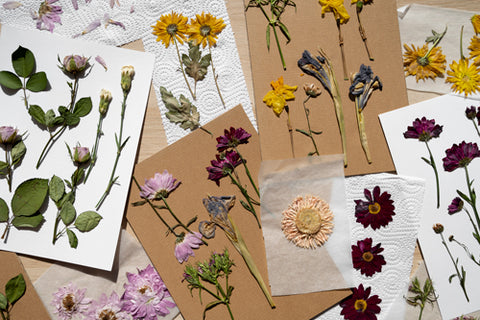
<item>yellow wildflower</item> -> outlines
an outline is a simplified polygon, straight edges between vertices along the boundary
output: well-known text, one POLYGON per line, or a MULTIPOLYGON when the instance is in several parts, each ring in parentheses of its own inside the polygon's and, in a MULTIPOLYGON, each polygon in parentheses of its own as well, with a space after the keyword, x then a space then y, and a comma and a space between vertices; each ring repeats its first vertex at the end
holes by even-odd
POLYGON ((470 51, 470 57, 468 58, 472 59, 474 64, 478 66, 479 64, 480 66, 480 38, 477 36, 473 36, 471 40, 470 45, 468 48, 470 51))
POLYGON ((480 15, 476 14, 471 17, 471 22, 473 27, 476 34, 479 34, 480 32, 480 15))
POLYGON ((286 105, 286 100, 291 100, 295 98, 293 92, 297 90, 297 86, 289 86, 284 84, 283 76, 280 76, 277 81, 272 81, 271 85, 273 89, 266 94, 263 99, 263 102, 267 104, 267 106, 271 107, 274 112, 279 117, 286 105))
POLYGON ((404 71, 406 72, 406 76, 412 75, 416 76, 417 83, 420 79, 424 80, 429 78, 434 79, 437 77, 443 77, 446 66, 446 62, 445 55, 442 54, 441 47, 433 47, 428 55, 428 44, 424 44, 422 47, 416 47, 412 44, 411 49, 408 45, 404 44, 405 53, 404 54, 404 71))
POLYGON ((196 14, 196 19, 192 21, 188 29, 189 39, 194 41, 195 45, 202 44, 205 49, 208 42, 209 47, 216 45, 216 40, 218 36, 226 26, 222 18, 217 19, 217 18, 209 13, 205 14, 203 11, 201 15, 196 14))
POLYGON ((162 15, 155 25, 150 27, 154 28, 153 29, 153 34, 157 36, 156 42, 161 41, 167 49, 169 47, 170 43, 174 43, 175 39, 182 44, 186 39, 187 26, 188 18, 182 15, 172 11, 171 14, 162 15))
POLYGON ((466 97, 470 94, 480 91, 480 70, 473 64, 469 65, 469 59, 460 59, 458 63, 454 60, 450 65, 450 70, 447 71, 448 76, 446 80, 447 83, 452 83, 451 89, 455 92, 464 93, 466 97))
POLYGON ((320 5, 321 3, 322 9, 321 14, 323 15, 328 12, 332 12, 334 15, 335 19, 339 21, 340 24, 344 24, 347 23, 350 17, 344 6, 343 0, 319 0, 320 5))

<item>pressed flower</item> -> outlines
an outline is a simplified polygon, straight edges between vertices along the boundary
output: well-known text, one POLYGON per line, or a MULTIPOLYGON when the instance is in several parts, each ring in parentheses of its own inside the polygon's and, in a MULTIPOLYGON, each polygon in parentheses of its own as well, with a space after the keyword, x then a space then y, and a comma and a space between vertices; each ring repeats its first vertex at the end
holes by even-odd
POLYGON ((325 13, 332 12, 334 15, 335 19, 339 21, 340 24, 344 24, 347 23, 350 17, 344 5, 344 1, 342 0, 319 0, 319 4, 320 3, 322 7, 321 14, 324 15, 325 13))
POLYGON ((306 119, 308 128, 308 131, 301 129, 296 128, 296 131, 301 133, 306 136, 309 137, 314 147, 314 151, 308 153, 308 156, 316 155, 320 155, 313 135, 318 135, 322 133, 321 131, 312 131, 309 118, 310 112, 306 105, 310 98, 315 98, 321 94, 321 88, 312 83, 310 84, 303 84, 303 88, 307 96, 307 97, 303 102, 303 106, 306 119))
POLYGON ((389 222, 393 220, 393 216, 395 215, 393 201, 390 194, 386 191, 382 193, 379 186, 375 186, 372 194, 370 190, 364 188, 364 194, 368 201, 360 200, 354 200, 356 204, 355 211, 356 221, 364 225, 365 229, 370 225, 374 230, 383 226, 387 226, 389 222))
POLYGON ((471 39, 470 44, 468 48, 470 50, 469 59, 471 59, 476 66, 480 65, 480 37, 476 36, 473 36, 471 39))
POLYGON ((91 159, 89 147, 83 147, 79 145, 77 145, 77 146, 73 148, 73 161, 78 164, 83 164, 87 162, 91 159))
POLYGON ((197 14, 195 19, 191 21, 191 23, 188 27, 189 40, 191 40, 197 45, 203 45, 204 49, 208 43, 209 47, 215 46, 218 36, 226 26, 222 18, 217 18, 209 13, 205 14, 203 11, 201 15, 197 14))
POLYGON ((359 32, 362 39, 369 58, 369 60, 373 61, 374 60, 370 53, 367 42, 367 38, 366 33, 360 18, 360 13, 362 12, 364 5, 368 5, 373 3, 373 0, 352 0, 350 4, 355 4, 356 10, 356 14, 359 25, 359 32))
MULTIPOLYGON (((0 161, 1 165, 0 172, 0 176, 4 177, 6 178, 10 193, 12 191, 12 187, 13 173, 15 167, 19 165, 20 161, 22 160, 26 153, 26 147, 22 140, 22 135, 18 134, 18 129, 11 126, 0 126, 0 147, 4 149, 5 153, 5 162, 0 161)), ((4 231, 7 232, 8 228, 4 231)))
POLYGON ((363 284, 359 284, 358 288, 353 288, 353 295, 346 300, 340 303, 342 310, 340 314, 344 316, 344 319, 349 320, 376 320, 377 316, 376 315, 380 313, 381 309, 379 305, 382 300, 376 295, 370 296, 371 292, 371 287, 364 289, 363 284))
POLYGON ((100 115, 104 116, 107 112, 110 104, 112 100, 112 96, 111 92, 107 90, 102 88, 100 94, 99 111, 100 115))
POLYGON ((78 37, 86 34, 89 33, 97 28, 101 25, 101 20, 99 19, 95 19, 83 30, 79 33, 73 36, 73 38, 77 38, 78 37))
POLYGON ((118 21, 112 19, 108 13, 105 13, 104 16, 103 20, 105 28, 107 28, 110 24, 118 26, 125 30, 126 30, 126 28, 124 24, 122 22, 118 21))
POLYGON ((444 229, 444 226, 441 224, 438 223, 434 225, 433 228, 433 229, 436 234, 440 234, 443 233, 444 229))
POLYGON ((470 61, 467 59, 460 59, 458 63, 454 60, 450 65, 450 70, 447 71, 447 75, 446 82, 452 84, 451 89, 455 92, 462 93, 466 96, 478 92, 480 89, 480 71, 474 63, 470 65, 470 61))
POLYGON ((286 238, 299 247, 310 249, 314 249, 323 245, 328 240, 329 236, 333 231, 333 214, 327 202, 315 196, 308 195, 304 197, 300 196, 296 197, 288 207, 282 214, 281 228, 286 238))
POLYGON ((233 150, 229 150, 224 153, 218 154, 216 156, 216 160, 211 160, 211 166, 206 168, 207 172, 209 173, 208 178, 210 180, 215 181, 218 186, 220 183, 220 179, 224 177, 228 176, 233 173, 235 167, 242 163, 242 162, 237 152, 233 150))
POLYGON ((198 232, 188 233, 177 239, 174 253, 179 263, 186 262, 190 256, 195 256, 193 249, 197 249, 203 244, 202 239, 202 234, 198 232))
POLYGON ((480 15, 476 14, 474 14, 471 18, 471 22, 474 29, 474 31, 476 34, 480 33, 480 15))
POLYGON ((469 106, 471 107, 467 107, 465 111, 465 115, 467 119, 471 120, 478 135, 480 136, 480 132, 477 124, 478 121, 480 125, 480 106, 477 113, 477 108, 474 106, 469 106), (477 119, 477 122, 474 120, 477 119))
POLYGON ((112 292, 109 298, 104 292, 100 297, 98 301, 93 301, 90 306, 86 320, 130 320, 131 316, 126 312, 121 310, 122 306, 122 301, 116 292, 112 292))
POLYGON ((145 179, 145 184, 141 188, 140 196, 151 200, 165 198, 174 190, 180 185, 180 181, 175 178, 165 169, 162 173, 155 173, 154 177, 149 179, 145 179))
POLYGON ((438 138, 443 129, 443 126, 436 124, 434 119, 429 120, 424 117, 420 118, 422 119, 417 118, 413 121, 412 126, 407 126, 407 131, 403 133, 405 138, 410 138, 417 139, 420 141, 427 142, 433 138, 438 138))
POLYGON ((129 92, 131 88, 131 84, 135 73, 134 67, 130 65, 126 65, 128 66, 123 66, 121 69, 121 86, 124 93, 124 94, 129 92))
POLYGON ((463 141, 459 144, 453 144, 453 146, 445 151, 447 156, 443 158, 443 166, 445 170, 449 172, 453 171, 458 168, 463 167, 467 167, 470 162, 474 159, 480 156, 480 152, 476 143, 467 143, 463 141))
POLYGON ((52 33, 55 26, 54 24, 57 23, 61 24, 61 20, 60 16, 63 12, 62 7, 52 4, 59 0, 46 0, 41 3, 38 12, 31 12, 32 17, 34 20, 38 20, 36 24, 37 29, 44 30, 48 30, 52 33))
POLYGON ((320 95, 321 93, 321 88, 314 84, 315 83, 312 83, 308 84, 304 84, 303 88, 307 96, 314 98, 320 95))
POLYGON ((62 71, 73 76, 74 76, 83 72, 89 68, 90 66, 89 62, 89 58, 79 55, 68 55, 64 57, 62 65, 58 67, 62 70, 62 71))
POLYGON ((95 59, 98 63, 104 67, 105 71, 107 71, 108 70, 107 65, 105 61, 101 56, 97 55, 95 58, 95 59))
POLYGON ((183 15, 172 11, 172 13, 163 15, 157 20, 156 25, 152 26, 153 30, 153 34, 157 36, 156 42, 161 41, 167 49, 170 44, 176 41, 180 42, 182 45, 186 39, 187 27, 188 18, 183 16, 183 15))
POLYGON ((76 316, 85 315, 88 313, 88 309, 92 299, 85 298, 86 288, 82 289, 77 289, 76 284, 71 283, 66 286, 60 287, 56 292, 52 294, 53 298, 50 304, 55 308, 54 313, 58 315, 61 320, 69 320, 76 316))
POLYGON ((455 197, 452 201, 450 205, 448 207, 448 214, 452 215, 453 214, 460 212, 463 208, 464 203, 462 199, 459 197, 455 197))
POLYGON ((168 309, 176 306, 175 303, 167 299, 171 296, 168 290, 160 276, 150 264, 144 270, 138 270, 138 274, 130 273, 127 272, 128 283, 123 284, 125 290, 121 298, 123 302, 122 307, 122 311, 126 311, 132 315, 134 319, 157 320, 157 316, 164 316, 170 313, 168 309))
POLYGON ((224 129, 224 135, 220 136, 216 138, 217 142, 218 143, 216 147, 219 152, 221 152, 229 148, 235 148, 239 145, 248 143, 248 139, 252 136, 242 128, 238 128, 230 127, 230 130, 224 129))
POLYGON ((15 143, 20 136, 18 134, 18 129, 15 128, 11 126, 0 126, 0 144, 5 145, 11 145, 15 143))
POLYGON ((286 101, 294 99, 296 96, 292 93, 297 90, 297 86, 293 86, 285 85, 284 82, 283 76, 280 76, 277 81, 272 81, 271 86, 273 89, 266 94, 263 99, 263 102, 267 104, 267 106, 271 107, 275 114, 275 115, 280 116, 284 109, 287 104, 286 101))
POLYGON ((386 262, 382 254, 379 254, 384 250, 381 246, 381 242, 372 247, 372 238, 366 238, 363 240, 357 241, 357 245, 352 245, 352 256, 353 264, 354 268, 361 271, 361 274, 365 274, 367 276, 371 276, 377 272, 381 272, 382 266, 386 264, 386 262))
POLYGON ((416 47, 412 44, 410 48, 407 44, 404 44, 404 58, 403 63, 406 76, 412 75, 416 77, 416 81, 428 79, 434 79, 437 77, 443 77, 446 67, 446 57, 442 52, 441 47, 433 47, 428 55, 428 44, 425 44, 421 47, 416 47))

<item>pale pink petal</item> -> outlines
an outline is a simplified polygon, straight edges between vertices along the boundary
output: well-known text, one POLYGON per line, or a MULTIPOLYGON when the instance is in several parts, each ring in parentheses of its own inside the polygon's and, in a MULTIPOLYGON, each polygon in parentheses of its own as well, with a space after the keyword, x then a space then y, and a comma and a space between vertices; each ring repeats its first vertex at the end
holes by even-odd
POLYGON ((8 10, 16 9, 17 8, 23 5, 19 2, 15 1, 5 1, 7 2, 3 3, 3 7, 8 10))

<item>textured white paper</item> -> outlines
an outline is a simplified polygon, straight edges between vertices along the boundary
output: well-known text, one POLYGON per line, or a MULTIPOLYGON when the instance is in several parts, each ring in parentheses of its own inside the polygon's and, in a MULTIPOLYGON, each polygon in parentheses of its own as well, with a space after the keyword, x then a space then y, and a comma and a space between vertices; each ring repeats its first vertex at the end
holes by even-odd
MULTIPOLYGON (((93 210, 107 186, 116 156, 115 133, 119 133, 121 107, 123 95, 120 83, 122 65, 132 65, 135 69, 135 75, 127 102, 123 135, 123 140, 130 137, 123 150, 117 166, 116 174, 119 178, 98 212, 103 218, 94 230, 84 233, 74 230, 78 238, 78 245, 76 249, 70 248, 66 235, 60 238, 54 246, 52 242, 55 218, 57 213, 55 204, 51 200, 44 214, 46 220, 38 231, 24 230, 20 231, 12 227, 6 243, 0 241, 0 249, 11 251, 108 270, 112 265, 121 224, 136 153, 143 122, 151 80, 153 58, 152 54, 101 45, 95 43, 68 39, 48 33, 36 31, 23 31, 2 25, 0 40, 0 70, 12 71, 11 55, 20 45, 29 49, 34 53, 36 60, 36 70, 46 72, 51 87, 49 91, 36 93, 28 92, 29 104, 37 104, 45 110, 54 109, 58 115, 57 107, 70 103, 70 91, 66 81, 71 81, 58 67, 57 54, 62 58, 67 55, 78 54, 91 57, 90 63, 95 64, 87 78, 79 81, 78 99, 91 96, 93 106, 90 114, 82 118, 78 126, 66 130, 50 150, 39 169, 35 169, 36 162, 49 137, 48 132, 34 124, 24 105, 22 90, 13 94, 0 90, 0 125, 16 126, 21 133, 27 132, 25 140, 27 152, 21 164, 14 171, 12 193, 8 192, 6 179, 0 180, 0 196, 9 204, 15 188, 23 181, 33 178, 41 178, 50 179, 54 174, 61 178, 70 180, 75 168, 69 156, 65 142, 72 148, 79 142, 82 146, 93 147, 97 130, 99 97, 100 90, 104 88, 112 92, 113 99, 103 124, 103 133, 100 142, 97 162, 86 184, 82 184, 78 187, 74 206, 77 211, 77 215, 85 211, 93 210), (109 66, 108 72, 93 59, 100 54, 109 66)), ((0 227, 3 233, 4 223, 0 227)), ((3 153, 0 159, 4 162, 3 153)), ((59 230, 64 226, 61 222, 59 230)))
MULTIPOLYGON (((464 170, 458 169, 452 172, 445 172, 442 159, 446 156, 445 150, 463 141, 479 143, 480 140, 471 121, 465 117, 465 109, 471 105, 478 106, 477 101, 451 95, 446 95, 379 115, 396 169, 399 174, 420 177, 426 180, 426 188, 423 215, 419 232, 419 239, 422 252, 428 271, 438 295, 438 302, 443 319, 448 319, 477 310, 480 305, 480 267, 474 264, 467 256, 463 250, 453 243, 448 242, 448 237, 452 234, 460 241, 466 244, 478 258, 480 249, 471 234, 472 228, 467 215, 463 211, 451 216, 447 214, 447 209, 453 198, 457 196, 456 189, 468 194, 464 170), (440 207, 437 210, 435 177, 433 169, 423 161, 421 157, 429 158, 428 151, 424 143, 414 139, 404 139, 403 134, 415 119, 424 116, 428 119, 435 119, 436 123, 443 126, 443 131, 440 136, 429 141, 429 145, 435 160, 439 175, 440 187, 440 207), (467 273, 466 282, 466 287, 470 300, 470 304, 466 300, 457 278, 453 278, 450 284, 448 280, 449 276, 455 272, 454 266, 441 242, 441 237, 432 230, 432 226, 438 222, 445 226, 444 236, 454 257, 459 257, 459 265, 463 265, 467 273)), ((479 190, 480 159, 474 159, 468 167, 470 178, 475 180, 473 187, 479 190)))
MULTIPOLYGON (((346 211, 352 227, 351 234, 351 245, 357 245, 357 241, 372 237, 374 246, 379 243, 385 249, 382 253, 386 262, 381 271, 370 277, 366 277, 352 267, 355 286, 363 284, 364 288, 371 287, 371 295, 378 295, 382 302, 380 303, 381 311, 377 316, 377 320, 403 320, 405 304, 404 298, 408 285, 419 224, 425 186, 422 179, 382 173, 362 176, 357 176, 346 178, 347 206, 346 211), (387 226, 374 230, 370 227, 366 228, 360 223, 356 223, 355 212, 355 200, 365 200, 364 189, 368 188, 371 192, 375 186, 379 186, 382 193, 386 191, 391 194, 391 198, 394 202, 395 209, 393 219, 387 226)), ((336 320, 344 319, 340 313, 342 308, 338 305, 317 317, 318 320, 336 320)))

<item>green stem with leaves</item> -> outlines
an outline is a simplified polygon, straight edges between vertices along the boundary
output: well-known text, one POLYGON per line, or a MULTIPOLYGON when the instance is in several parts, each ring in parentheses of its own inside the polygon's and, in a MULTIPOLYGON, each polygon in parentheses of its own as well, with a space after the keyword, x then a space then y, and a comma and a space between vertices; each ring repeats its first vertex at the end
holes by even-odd
POLYGON ((101 113, 99 119, 99 121, 97 126, 97 130, 96 137, 91 156, 91 162, 89 166, 85 176, 84 182, 85 184, 95 164, 97 159, 98 147, 101 135, 103 134, 102 130, 102 126, 104 117, 101 113))
POLYGON ((365 126, 365 123, 363 115, 363 110, 360 109, 359 102, 360 97, 356 96, 355 99, 355 105, 357 124, 358 127, 361 144, 368 162, 369 164, 372 163, 371 156, 369 148, 368 143, 365 126))
POLYGON ((432 152, 431 151, 427 141, 425 141, 429 155, 430 159, 429 161, 424 158, 422 158, 424 161, 432 167, 434 171, 436 184, 437 196, 437 208, 439 208, 440 204, 440 194, 439 177, 437 169, 432 152))
POLYGON ((242 156, 237 147, 234 147, 235 150, 239 156, 245 169, 245 170, 250 182, 259 198, 260 195, 259 191, 253 179, 246 163, 246 161, 242 156))
MULTIPOLYGON (((442 239, 442 243, 446 249, 451 260, 454 266, 456 271, 456 275, 459 279, 459 282, 468 303, 470 301, 465 287, 465 277, 466 273, 462 266, 462 272, 461 274, 458 268, 457 263, 453 257, 448 246, 445 241, 443 234, 444 233, 440 233, 440 235, 442 239)), ((449 280, 451 281, 453 275, 451 275, 449 280)))
MULTIPOLYGON (((309 110, 306 106, 306 104, 309 100, 312 97, 308 96, 307 97, 303 102, 303 106, 307 122, 308 129, 308 133, 307 135, 311 140, 315 150, 314 152, 309 153, 309 155, 319 155, 319 153, 315 140, 314 140, 309 119, 309 110)), ((296 131, 303 133, 305 132, 302 130, 296 129, 296 131)))
POLYGON ((257 222, 258 227, 261 228, 261 225, 257 215, 253 203, 252 205, 252 200, 249 195, 247 190, 237 181, 230 171, 228 174, 230 176, 232 183, 236 185, 237 186, 248 203, 248 205, 246 205, 243 201, 242 205, 245 206, 243 207, 253 214, 257 222))
MULTIPOLYGON (((216 86, 219 97, 224 108, 226 108, 225 103, 220 90, 217 79, 218 79, 218 75, 216 75, 215 68, 213 62, 213 58, 211 58, 210 63, 211 65, 214 81, 216 86)), ((212 57, 212 54, 211 47, 209 44, 209 52, 211 57, 212 57)))
POLYGON ((178 58, 180 64, 180 68, 185 81, 187 85, 189 91, 192 96, 193 99, 196 100, 196 96, 194 92, 192 90, 190 85, 188 81, 184 70, 184 66, 181 58, 180 53, 177 42, 175 37, 173 37, 173 40, 175 45, 178 58))
POLYGON ((477 224, 477 227, 480 228, 480 219, 476 206, 476 195, 474 190, 472 187, 473 181, 470 181, 467 166, 465 166, 465 172, 466 178, 469 194, 469 198, 467 201, 470 205, 472 207, 477 224))

